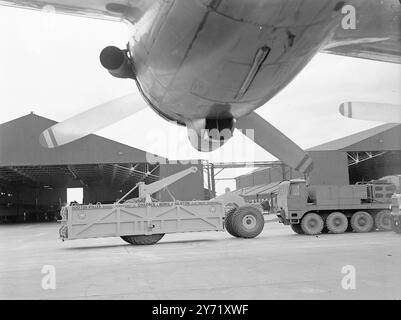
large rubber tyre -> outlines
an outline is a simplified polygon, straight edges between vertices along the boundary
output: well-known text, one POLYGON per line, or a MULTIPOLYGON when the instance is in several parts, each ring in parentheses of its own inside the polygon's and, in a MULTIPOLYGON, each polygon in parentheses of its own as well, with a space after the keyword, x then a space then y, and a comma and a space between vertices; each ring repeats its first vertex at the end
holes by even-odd
POLYGON ((146 235, 128 236, 124 236, 120 237, 126 242, 133 245, 153 245, 160 241, 164 236, 164 234, 155 234, 153 235, 146 235))
POLYGON ((329 232, 329 230, 325 225, 321 233, 324 234, 328 234, 329 232))
POLYGON ((323 218, 319 215, 315 213, 308 213, 302 218, 301 225, 304 234, 309 235, 317 235, 322 233, 324 226, 324 222, 323 218))
POLYGON ((393 231, 399 234, 401 234, 401 219, 399 218, 395 218, 397 217, 392 216, 391 222, 392 228, 393 231))
POLYGON ((364 233, 371 232, 374 227, 374 220, 372 216, 368 213, 363 211, 359 211, 359 212, 354 213, 352 217, 351 218, 351 225, 354 232, 360 233, 364 233))
POLYGON ((225 228, 229 234, 235 237, 239 237, 239 235, 235 233, 233 226, 233 216, 237 208, 232 208, 227 211, 225 219, 225 228))
POLYGON ((304 235, 304 233, 300 224, 291 224, 291 228, 295 233, 300 235, 304 235))
POLYGON ((326 226, 329 231, 330 232, 334 234, 340 234, 345 233, 348 227, 348 220, 346 216, 343 213, 339 212, 333 212, 327 217, 326 222, 326 226))
POLYGON ((392 231, 391 212, 387 210, 383 210, 379 212, 378 212, 375 217, 375 224, 376 228, 380 231, 392 231))
POLYGON ((264 217, 260 210, 253 206, 244 206, 238 208, 232 215, 231 225, 233 233, 238 237, 250 239, 249 238, 256 238, 263 230, 265 224, 264 217))

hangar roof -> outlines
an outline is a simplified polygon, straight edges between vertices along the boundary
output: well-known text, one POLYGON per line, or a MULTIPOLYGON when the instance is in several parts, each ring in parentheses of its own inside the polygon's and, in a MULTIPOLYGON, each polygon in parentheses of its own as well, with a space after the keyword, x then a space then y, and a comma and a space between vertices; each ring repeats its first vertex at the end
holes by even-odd
POLYGON ((0 185, 21 185, 51 187, 74 187, 86 185, 95 185, 104 184, 121 188, 125 186, 129 189, 139 181, 153 182, 159 178, 158 165, 148 165, 145 151, 130 147, 102 137, 91 135, 69 144, 55 149, 46 149, 39 144, 39 134, 57 122, 32 114, 17 119, 0 125, 0 185))
POLYGON ((5 166, 41 166, 64 165, 102 164, 147 163, 146 152, 93 134, 66 145, 55 149, 48 149, 41 146, 39 142, 39 137, 42 132, 57 123, 51 120, 31 113, 30 114, 9 122, 0 125, 0 167, 5 166))
POLYGON ((358 133, 339 139, 308 149, 308 151, 333 151, 356 152, 367 152, 372 151, 376 152, 385 151, 394 151, 401 150, 401 124, 386 124, 358 133))

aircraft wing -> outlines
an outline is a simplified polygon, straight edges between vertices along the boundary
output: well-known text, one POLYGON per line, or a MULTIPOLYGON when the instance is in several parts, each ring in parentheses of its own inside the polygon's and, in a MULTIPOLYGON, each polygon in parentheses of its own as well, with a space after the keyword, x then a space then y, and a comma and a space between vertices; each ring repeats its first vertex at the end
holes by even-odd
POLYGON ((397 0, 384 0, 380 1, 374 0, 353 0, 354 7, 355 9, 344 7, 342 12, 344 15, 342 23, 337 29, 333 36, 332 41, 323 48, 322 52, 339 55, 401 64, 401 1, 397 0))
POLYGON ((100 19, 118 21, 129 21, 134 22, 140 18, 155 1, 156 0, 48 0, 0 0, 0 6, 6 6, 37 10, 41 11, 59 13, 86 17, 100 19))
POLYGON ((334 43, 323 49, 322 53, 326 53, 372 60, 386 62, 401 64, 401 38, 397 39, 385 38, 368 38, 357 41, 341 41, 334 43))

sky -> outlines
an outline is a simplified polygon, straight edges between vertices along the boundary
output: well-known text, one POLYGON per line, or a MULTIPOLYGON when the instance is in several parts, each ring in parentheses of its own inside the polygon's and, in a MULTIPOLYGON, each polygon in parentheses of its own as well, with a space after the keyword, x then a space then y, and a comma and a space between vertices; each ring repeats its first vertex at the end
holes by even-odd
MULTIPOLYGON (((97 105, 130 93, 138 93, 138 103, 145 105, 133 81, 113 78, 99 63, 99 54, 104 47, 113 45, 124 48, 130 35, 126 24, 10 8, 0 6, 0 124, 33 112, 56 121, 61 121, 97 105)), ((256 111, 305 149, 376 126, 382 123, 361 121, 343 118, 338 111, 339 104, 346 101, 362 101, 401 104, 401 69, 400 65, 322 54, 318 54, 311 62, 288 86, 269 102, 256 111)), ((187 140, 186 130, 169 123, 148 108, 99 132, 101 136, 172 159, 205 159, 218 162, 275 160, 275 158, 238 133, 220 150, 208 154, 196 152, 187 140)), ((234 177, 250 169, 240 170, 227 170, 221 177, 234 177)), ((227 187, 234 188, 235 182, 225 180, 217 185, 220 191, 227 187)))

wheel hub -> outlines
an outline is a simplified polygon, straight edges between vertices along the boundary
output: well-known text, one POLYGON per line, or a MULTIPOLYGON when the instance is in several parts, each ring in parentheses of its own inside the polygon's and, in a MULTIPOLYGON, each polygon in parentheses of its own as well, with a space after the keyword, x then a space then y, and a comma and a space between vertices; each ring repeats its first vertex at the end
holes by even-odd
POLYGON ((391 224, 391 219, 387 216, 385 216, 384 218, 383 216, 382 223, 384 226, 387 226, 391 224))
POLYGON ((340 218, 336 218, 334 221, 334 225, 337 227, 340 227, 342 224, 342 220, 340 218))
POLYGON ((243 224, 246 229, 251 230, 249 229, 254 229, 257 225, 257 221, 255 217, 252 215, 246 215, 243 219, 243 224))
POLYGON ((366 226, 367 222, 367 219, 364 217, 362 217, 358 219, 358 224, 361 226, 366 226))
POLYGON ((316 222, 313 218, 312 220, 310 220, 308 224, 309 224, 309 227, 314 228, 315 228, 317 224, 317 220, 316 222))

